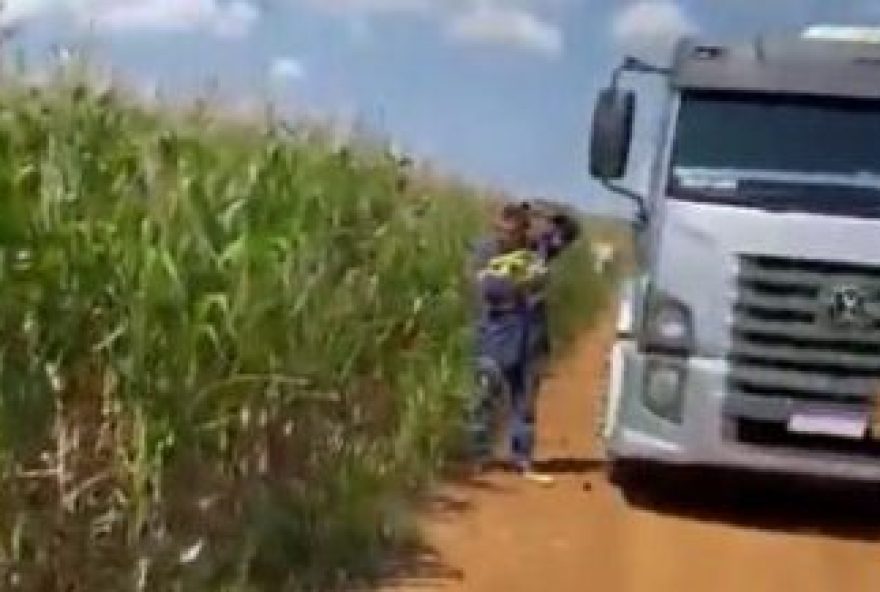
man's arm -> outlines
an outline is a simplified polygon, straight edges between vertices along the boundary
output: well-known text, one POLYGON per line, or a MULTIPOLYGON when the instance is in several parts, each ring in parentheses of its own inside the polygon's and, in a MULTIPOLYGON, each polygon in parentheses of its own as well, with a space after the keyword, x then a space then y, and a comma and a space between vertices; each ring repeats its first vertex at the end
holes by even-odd
POLYGON ((522 290, 517 284, 514 278, 493 272, 491 265, 495 252, 491 245, 488 241, 477 246, 471 259, 470 272, 472 283, 477 293, 477 298, 487 306, 494 309, 501 309, 513 307, 522 299, 522 290))

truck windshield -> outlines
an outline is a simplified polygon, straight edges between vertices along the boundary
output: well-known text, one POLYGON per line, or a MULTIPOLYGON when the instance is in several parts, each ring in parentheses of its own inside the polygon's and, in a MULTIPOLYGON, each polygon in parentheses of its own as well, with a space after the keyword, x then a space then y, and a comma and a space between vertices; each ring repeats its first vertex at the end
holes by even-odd
POLYGON ((683 94, 673 152, 670 195, 683 198, 734 202, 752 205, 788 209, 880 214, 880 101, 868 100, 698 91, 683 94))

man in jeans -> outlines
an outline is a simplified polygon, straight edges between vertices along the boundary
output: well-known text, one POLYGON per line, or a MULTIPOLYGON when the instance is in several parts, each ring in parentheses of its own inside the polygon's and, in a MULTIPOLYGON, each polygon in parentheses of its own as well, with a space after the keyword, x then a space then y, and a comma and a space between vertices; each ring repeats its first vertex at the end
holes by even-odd
POLYGON ((551 237, 542 237, 537 243, 532 233, 530 208, 522 204, 504 206, 496 220, 494 236, 480 243, 475 254, 473 272, 480 307, 477 337, 479 387, 473 405, 471 438, 477 462, 482 463, 490 456, 501 408, 509 407, 511 428, 510 447, 515 465, 523 476, 544 484, 552 483, 552 477, 534 472, 533 463, 535 416, 535 402, 538 386, 537 364, 544 355, 541 332, 547 328, 541 293, 547 276, 546 262, 552 257, 544 250, 554 247, 543 242, 551 237))

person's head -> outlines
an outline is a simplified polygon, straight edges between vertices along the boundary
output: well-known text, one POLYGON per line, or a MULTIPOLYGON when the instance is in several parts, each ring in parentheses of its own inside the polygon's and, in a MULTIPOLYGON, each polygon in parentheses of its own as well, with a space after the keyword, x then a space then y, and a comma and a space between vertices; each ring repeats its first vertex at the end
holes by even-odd
POLYGON ((530 217, 529 211, 521 205, 507 204, 500 209, 494 223, 496 235, 502 247, 506 250, 514 250, 527 247, 529 243, 530 217))
POLYGON ((530 221, 530 235, 533 241, 539 241, 549 232, 553 230, 552 216, 552 212, 539 204, 537 205, 530 205, 529 209, 530 221))
POLYGON ((571 243, 577 240, 580 236, 581 232, 577 222, 573 219, 563 214, 557 214, 552 217, 551 223, 559 234, 562 240, 566 243, 571 243))

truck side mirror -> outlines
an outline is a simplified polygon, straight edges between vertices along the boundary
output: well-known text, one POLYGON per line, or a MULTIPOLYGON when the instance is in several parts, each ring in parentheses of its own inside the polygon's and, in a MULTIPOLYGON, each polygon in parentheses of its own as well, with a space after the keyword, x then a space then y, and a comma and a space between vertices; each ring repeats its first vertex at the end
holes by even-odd
POLYGON ((635 92, 628 90, 621 90, 615 86, 601 90, 598 96, 593 115, 590 148, 590 172, 593 177, 605 181, 621 179, 626 173, 632 137, 636 104, 635 92))

